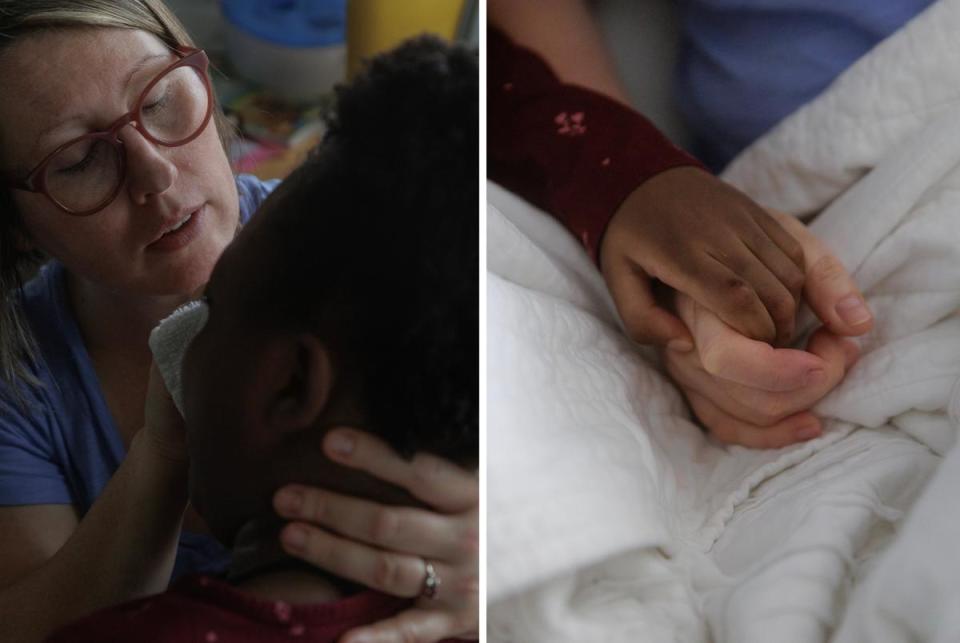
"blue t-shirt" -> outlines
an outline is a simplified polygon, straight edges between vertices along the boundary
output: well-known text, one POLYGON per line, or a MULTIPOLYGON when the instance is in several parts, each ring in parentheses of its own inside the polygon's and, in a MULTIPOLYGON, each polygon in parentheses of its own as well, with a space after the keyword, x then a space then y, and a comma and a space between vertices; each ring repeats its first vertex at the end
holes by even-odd
POLYGON ((931 4, 933 0, 681 0, 682 38, 676 84, 679 108, 693 134, 693 152, 714 170, 719 170, 740 151, 792 112, 821 93, 838 75, 881 41, 931 4))
MULTIPOLYGON (((24 288, 22 306, 39 348, 40 357, 34 371, 42 387, 24 387, 25 401, 17 402, 8 390, 0 390, 0 507, 45 504, 71 504, 84 516, 127 455, 66 296, 64 267, 52 260, 24 288)), ((173 580, 186 573, 218 573, 229 563, 229 553, 211 536, 182 532, 173 574, 173 580)), ((241 221, 246 222, 279 181, 262 181, 250 175, 239 175, 237 179, 241 221)))

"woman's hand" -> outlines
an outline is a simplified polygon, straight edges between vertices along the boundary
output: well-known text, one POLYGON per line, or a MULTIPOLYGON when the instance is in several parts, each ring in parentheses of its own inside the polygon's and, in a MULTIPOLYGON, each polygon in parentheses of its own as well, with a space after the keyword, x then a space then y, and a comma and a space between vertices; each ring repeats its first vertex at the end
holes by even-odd
POLYGON ((722 442, 757 448, 777 448, 818 437, 822 431, 821 421, 808 410, 841 381, 859 355, 856 345, 822 328, 812 335, 806 350, 780 349, 740 335, 711 313, 683 295, 678 295, 678 310, 682 319, 689 324, 696 342, 696 350, 688 352, 665 350, 664 361, 668 372, 684 393, 694 413, 711 435, 722 442))
POLYGON ((155 362, 151 366, 144 414, 145 416, 143 433, 154 452, 169 460, 180 463, 186 463, 189 459, 187 450, 185 425, 184 420, 174 403, 155 362))
POLYGON ((478 639, 479 617, 479 493, 477 476, 433 455, 417 454, 410 462, 400 457, 381 440, 358 430, 336 429, 325 436, 324 451, 334 462, 361 470, 403 488, 435 511, 388 506, 293 484, 278 490, 273 503, 278 514, 293 521, 283 529, 281 537, 285 551, 335 574, 392 595, 419 599, 413 607, 385 621, 351 630, 340 640, 345 643, 378 642, 428 643, 447 638, 478 639), (430 562, 440 582, 435 598, 425 597, 426 564, 430 562), (344 538, 318 527, 333 529, 344 538))
POLYGON ((872 328, 872 317, 852 278, 824 243, 812 235, 801 222, 787 215, 771 211, 781 224, 802 245, 807 272, 803 296, 825 326, 812 335, 805 350, 778 349, 740 334, 708 310, 681 293, 676 296, 676 309, 694 338, 696 350, 691 352, 665 350, 664 359, 667 370, 682 390, 695 414, 710 433, 723 442, 759 448, 781 447, 818 436, 822 429, 820 421, 808 410, 841 381, 858 356, 857 346, 842 337, 863 335, 872 328))
POLYGON ((651 290, 651 279, 656 279, 695 300, 744 336, 782 345, 791 340, 805 273, 804 254, 799 242, 771 215, 739 191, 706 172, 691 166, 664 171, 643 183, 621 205, 605 232, 600 253, 602 271, 628 334, 636 341, 690 348, 692 339, 681 321, 657 304, 651 290))

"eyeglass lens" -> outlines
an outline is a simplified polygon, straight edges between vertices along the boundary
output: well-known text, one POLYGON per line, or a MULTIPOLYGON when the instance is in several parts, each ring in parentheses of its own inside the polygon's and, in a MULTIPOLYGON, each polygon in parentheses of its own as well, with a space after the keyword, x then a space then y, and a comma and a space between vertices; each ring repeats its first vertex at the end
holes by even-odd
MULTIPOLYGON (((46 171, 46 188, 49 194, 65 208, 79 212, 94 208, 110 197, 122 179, 120 149, 101 138, 81 138, 61 151, 51 159, 46 171)), ((194 135, 204 124, 209 97, 201 72, 192 66, 185 65, 170 70, 156 82, 144 98, 138 119, 143 129, 156 140, 165 144, 177 144, 194 135)))

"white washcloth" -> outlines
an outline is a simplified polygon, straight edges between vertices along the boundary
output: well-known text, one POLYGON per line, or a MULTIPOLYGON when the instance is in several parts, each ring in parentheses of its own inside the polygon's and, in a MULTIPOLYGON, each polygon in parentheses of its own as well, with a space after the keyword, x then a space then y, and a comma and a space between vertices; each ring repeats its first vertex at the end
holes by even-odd
POLYGON ((188 302, 177 309, 167 317, 153 330, 149 339, 149 344, 160 372, 178 410, 183 414, 183 397, 181 373, 182 362, 186 351, 193 339, 203 328, 208 318, 208 306, 201 300, 188 302))

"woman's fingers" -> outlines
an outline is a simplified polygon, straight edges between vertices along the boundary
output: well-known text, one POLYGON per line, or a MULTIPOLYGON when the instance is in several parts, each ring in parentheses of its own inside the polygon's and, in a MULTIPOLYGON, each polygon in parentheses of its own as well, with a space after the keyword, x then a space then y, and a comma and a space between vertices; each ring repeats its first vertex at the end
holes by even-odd
POLYGON ((340 428, 330 431, 324 440, 324 452, 333 460, 404 488, 442 513, 406 507, 391 507, 298 485, 286 486, 273 497, 279 515, 295 519, 281 531, 281 542, 288 553, 336 575, 395 596, 411 598, 422 596, 429 562, 440 580, 436 598, 420 598, 416 607, 386 621, 355 630, 343 641, 430 641, 459 636, 476 636, 479 610, 478 560, 479 556, 478 480, 476 475, 435 456, 416 454, 410 461, 402 458, 380 439, 355 429, 340 428), (292 492, 295 502, 289 503, 285 492, 292 492), (328 526, 336 534, 315 525, 328 526))
MULTIPOLYGON (((301 522, 293 522, 284 527, 281 533, 281 541, 285 551, 336 575, 398 597, 415 597, 420 595, 426 576, 425 561, 422 557, 381 550, 353 541, 301 522)), ((445 572, 449 574, 450 568, 438 562, 432 561, 442 579, 445 572)))
MULTIPOLYGON (((809 409, 834 388, 842 380, 850 366, 856 361, 859 352, 855 344, 850 341, 834 335, 825 329, 820 329, 810 339, 808 351, 823 362, 822 376, 806 385, 789 391, 773 391, 747 386, 712 375, 703 368, 697 353, 679 353, 668 351, 664 354, 666 367, 670 375, 688 395, 692 392, 707 400, 720 411, 747 424, 760 427, 771 426, 801 411, 809 409)), ((701 417, 705 424, 710 425, 701 417)))
POLYGON ((711 375, 747 386, 769 391, 789 391, 808 386, 821 378, 825 366, 822 359, 805 351, 786 349, 775 349, 766 343, 749 339, 727 325, 717 316, 685 295, 677 295, 677 309, 680 316, 690 329, 703 367, 711 375))
MULTIPOLYGON (((780 392, 769 392, 731 382, 722 382, 721 387, 726 396, 735 400, 743 411, 735 413, 738 417, 761 426, 766 426, 785 418, 799 411, 811 408, 838 385, 844 377, 848 368, 856 358, 857 350, 852 343, 831 333, 825 329, 820 329, 811 338, 808 345, 808 350, 823 360, 824 367, 821 375, 806 386, 792 391, 780 392)), ((713 397, 714 402, 729 412, 731 409, 713 397)))
POLYGON ((471 632, 460 625, 460 618, 455 614, 427 609, 418 609, 414 608, 403 612, 389 619, 370 625, 348 631, 339 639, 338 643, 432 643, 441 639, 452 638, 449 632, 460 632, 455 636, 474 639, 478 636, 476 631, 471 632))
POLYGON ((453 516, 407 507, 390 506, 300 485, 288 485, 275 494, 274 507, 279 515, 290 520, 298 520, 329 528, 344 536, 384 549, 412 554, 432 559, 458 560, 466 554, 476 557, 479 550, 479 535, 477 525, 471 523, 472 514, 453 516))
MULTIPOLYGON (((750 425, 761 426, 770 426, 798 412, 809 409, 806 399, 813 399, 806 388, 788 392, 771 392, 742 386, 710 375, 689 358, 681 365, 674 359, 668 359, 667 368, 672 378, 679 383, 685 395, 692 392, 708 400, 721 411, 750 425)), ((711 428, 705 421, 706 428, 711 428)))
POLYGON ((404 488, 413 495, 439 511, 451 513, 458 513, 477 506, 479 501, 478 479, 475 474, 459 467, 448 461, 430 454, 418 453, 410 461, 402 458, 382 440, 365 432, 343 428, 338 428, 330 431, 324 438, 323 447, 325 454, 337 463, 363 471, 377 478, 404 488))
POLYGON ((753 448, 779 448, 818 437, 822 432, 821 422, 810 411, 803 411, 785 418, 769 426, 756 426, 726 413, 705 397, 695 392, 687 390, 687 397, 695 413, 711 434, 720 441, 729 444, 736 444, 753 448))
POLYGON ((815 236, 798 220, 783 213, 771 211, 772 215, 799 241, 804 250, 807 273, 804 288, 806 300, 820 320, 837 335, 858 336, 870 331, 873 324, 872 314, 850 274, 825 243, 815 236))

